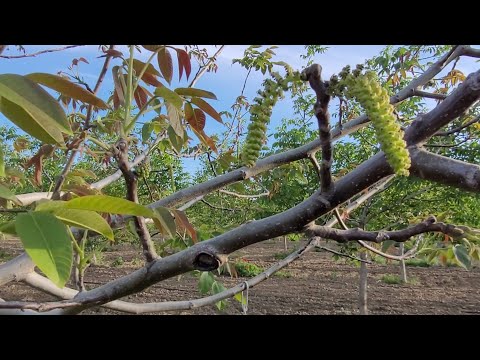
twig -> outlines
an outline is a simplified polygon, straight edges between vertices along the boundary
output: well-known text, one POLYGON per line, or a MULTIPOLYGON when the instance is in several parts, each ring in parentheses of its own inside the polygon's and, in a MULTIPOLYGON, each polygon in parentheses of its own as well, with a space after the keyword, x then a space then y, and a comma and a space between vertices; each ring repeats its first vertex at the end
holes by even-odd
POLYGON ((211 169, 214 176, 216 177, 219 175, 216 172, 211 160, 211 157, 210 152, 206 152, 208 161, 211 169))
POLYGON ((220 207, 212 204, 203 199, 200 201, 204 203, 208 206, 214 209, 230 211, 235 212, 235 211, 239 211, 239 209, 229 208, 220 207))
POLYGON ((16 209, 18 208, 8 209, 0 208, 0 213, 21 213, 29 211, 25 209, 16 209))
MULTIPOLYGON (((406 253, 401 256, 396 256, 388 254, 376 249, 376 248, 372 247, 361 240, 357 240, 358 243, 363 247, 385 258, 401 261, 406 259, 415 257, 416 255, 416 250, 418 246, 418 239, 414 247, 406 253)), ((345 224, 338 211, 338 208, 335 208, 334 211, 335 216, 337 220, 341 226, 344 230, 348 230, 348 228, 346 224, 345 224)))
POLYGON ((240 198, 256 198, 265 196, 269 196, 271 194, 268 191, 264 193, 253 195, 240 194, 230 191, 222 189, 220 189, 219 192, 234 196, 240 198))
POLYGON ((0 55, 0 58, 10 59, 19 58, 34 57, 41 54, 55 52, 61 51, 72 48, 80 47, 86 45, 71 45, 63 47, 45 50, 30 54, 16 55, 8 55, 10 56, 4 55, 0 55))
POLYGON ((400 261, 412 258, 416 256, 417 254, 416 250, 417 250, 420 239, 417 239, 414 246, 406 253, 401 256, 397 256, 388 254, 381 251, 373 247, 361 240, 357 240, 358 243, 363 247, 376 254, 388 259, 400 261))
POLYGON ((473 124, 480 121, 480 115, 478 115, 466 123, 460 126, 450 130, 442 132, 438 132, 433 136, 447 136, 460 131, 467 127, 468 127, 473 124))
POLYGON ((189 85, 189 87, 193 87, 199 79, 207 70, 211 63, 212 64, 215 60, 216 62, 216 57, 222 52, 225 45, 222 45, 217 51, 196 75, 189 85))
POLYGON ((431 93, 415 89, 413 92, 413 96, 417 96, 421 97, 428 98, 443 100, 447 97, 447 94, 435 93, 431 93))
POLYGON ((321 169, 319 164, 316 158, 315 153, 312 153, 308 155, 308 157, 311 162, 312 163, 315 170, 320 181, 321 181, 321 169))
POLYGON ((350 241, 364 240, 379 243, 388 240, 392 240, 398 242, 403 242, 416 235, 428 232, 440 232, 445 234, 454 236, 460 234, 459 230, 456 226, 439 222, 437 223, 434 216, 431 216, 427 219, 420 223, 402 230, 392 231, 365 231, 358 228, 354 228, 346 230, 334 229, 323 226, 311 224, 307 227, 306 231, 309 236, 319 236, 337 241, 343 243, 350 241))
POLYGON ((372 262, 368 260, 364 260, 352 255, 340 252, 337 251, 323 246, 317 246, 315 247, 323 250, 340 256, 349 258, 363 263, 372 264, 372 262))

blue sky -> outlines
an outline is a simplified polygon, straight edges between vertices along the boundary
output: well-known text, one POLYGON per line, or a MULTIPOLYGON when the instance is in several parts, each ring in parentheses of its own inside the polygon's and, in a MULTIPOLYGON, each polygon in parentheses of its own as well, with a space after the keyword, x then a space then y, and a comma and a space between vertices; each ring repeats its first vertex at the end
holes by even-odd
MULTIPOLYGON (((73 58, 85 57, 90 64, 80 63, 80 74, 84 79, 93 88, 100 70, 104 62, 104 58, 97 58, 100 54, 96 45, 89 45, 84 47, 75 48, 60 52, 44 54, 34 58, 8 59, 0 59, 2 66, 2 73, 9 73, 26 74, 34 72, 56 73, 60 71, 66 71, 73 58)), ((236 98, 240 94, 247 71, 236 64, 232 65, 232 59, 241 58, 246 47, 241 45, 227 45, 218 58, 217 64, 218 68, 217 73, 207 73, 197 82, 196 87, 214 92, 219 101, 208 101, 218 111, 229 110, 236 98)), ((383 45, 343 45, 339 46, 330 46, 326 53, 315 56, 315 61, 323 66, 323 78, 329 78, 333 73, 337 73, 347 64, 353 65, 361 63, 379 53, 384 47, 383 45)), ((301 59, 300 55, 305 53, 304 45, 284 45, 275 50, 276 54, 275 60, 282 60, 288 63, 294 68, 299 69, 305 64, 305 60, 301 59)), ((282 118, 293 115, 290 101, 286 98, 275 107, 269 128, 270 132, 278 126, 282 118)), ((264 75, 258 72, 252 72, 248 81, 245 94, 250 101, 254 98, 256 91, 260 88, 264 75)), ((219 133, 223 130, 218 122, 207 117, 207 124, 205 130, 207 134, 219 133)), ((109 72, 99 94, 101 98, 106 99, 112 87, 111 72, 109 72)), ((172 86, 188 86, 184 74, 182 81, 178 84, 177 62, 174 58, 174 81, 172 86)), ((34 46, 25 46, 27 53, 58 46, 52 45, 41 46, 36 45, 34 46)), ((465 75, 477 68, 473 63, 466 62, 465 75)), ((200 46, 200 48, 205 47, 212 56, 216 50, 215 46, 210 45, 200 46)), ((195 161, 191 160, 184 163, 192 171, 196 166, 195 161)), ((17 54, 13 46, 2 55, 17 54)), ((137 56, 141 59, 145 59, 149 56, 147 50, 137 56)), ((0 124, 10 123, 0 113, 0 124)), ((120 50, 127 54, 127 46, 119 46, 120 50)), ((116 59, 113 64, 118 64, 120 60, 116 59)), ((196 72, 193 68, 192 75, 196 72)))

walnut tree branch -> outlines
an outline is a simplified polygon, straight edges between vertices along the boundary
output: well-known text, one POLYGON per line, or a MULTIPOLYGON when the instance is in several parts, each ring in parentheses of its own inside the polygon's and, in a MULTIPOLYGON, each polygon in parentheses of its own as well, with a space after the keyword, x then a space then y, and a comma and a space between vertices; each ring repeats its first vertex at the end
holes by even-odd
POLYGON ((319 236, 338 241, 336 242, 344 243, 350 241, 364 240, 379 243, 388 240, 392 240, 398 242, 404 242, 416 235, 428 232, 440 232, 452 236, 460 235, 461 230, 459 230, 456 226, 439 222, 437 224, 435 217, 432 216, 420 223, 402 230, 392 231, 366 231, 359 228, 353 228, 346 230, 335 229, 323 226, 311 224, 306 229, 306 233, 310 236, 319 236))
POLYGON ((328 110, 328 106, 330 99, 330 95, 327 94, 327 85, 321 78, 322 67, 317 64, 313 64, 302 71, 301 79, 309 81, 310 85, 315 92, 317 100, 314 105, 314 112, 318 122, 320 140, 322 152, 322 162, 320 172, 321 184, 321 188, 324 193, 329 192, 333 183, 331 174, 332 156, 332 144, 330 124, 330 115, 328 110))
MULTIPOLYGON (((139 203, 138 194, 138 179, 132 170, 130 170, 128 160, 128 140, 121 138, 115 146, 114 151, 118 165, 125 179, 127 191, 127 199, 135 203, 139 203)), ((145 218, 141 216, 136 216, 133 218, 136 231, 142 244, 143 252, 147 262, 150 263, 159 257, 155 250, 154 244, 152 240, 145 221, 145 218)))
POLYGON ((86 45, 70 45, 65 47, 50 49, 44 50, 36 52, 31 54, 15 55, 8 55, 10 56, 4 55, 0 55, 0 58, 11 59, 19 58, 34 57, 43 54, 48 53, 61 51, 72 48, 80 47, 86 45))
POLYGON ((469 121, 462 125, 453 129, 446 131, 442 132, 438 132, 433 135, 435 136, 447 136, 453 134, 462 130, 465 128, 466 128, 475 123, 480 121, 480 114, 469 121))

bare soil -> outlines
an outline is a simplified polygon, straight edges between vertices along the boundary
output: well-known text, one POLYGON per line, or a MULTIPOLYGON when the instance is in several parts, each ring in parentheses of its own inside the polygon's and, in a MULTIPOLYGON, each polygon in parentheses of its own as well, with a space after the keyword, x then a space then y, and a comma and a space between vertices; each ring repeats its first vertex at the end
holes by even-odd
MULTIPOLYGON (((359 275, 357 267, 343 260, 334 261, 328 253, 311 252, 287 267, 280 273, 249 290, 249 314, 358 314, 357 300, 359 275)), ((368 287, 368 306, 370 314, 480 314, 480 268, 475 268, 470 271, 455 267, 407 267, 407 274, 412 283, 402 284, 386 284, 382 277, 388 274, 399 275, 399 265, 391 264, 369 264, 368 287)), ((121 277, 142 266, 139 248, 130 245, 120 244, 105 252, 101 264, 93 265, 86 272, 86 288, 93 288, 112 280, 121 277)), ((186 274, 178 278, 172 278, 155 285, 140 293, 128 297, 124 300, 136 302, 151 302, 194 299, 200 297, 197 287, 198 279, 192 274, 186 274)), ((278 254, 284 253, 283 242, 270 240, 233 254, 233 258, 240 257, 261 267, 266 268, 278 261, 278 254)), ((21 283, 12 282, 0 288, 0 298, 7 300, 34 301, 47 301, 56 300, 51 296, 40 292, 21 283)), ((164 314, 241 314, 240 302, 230 299, 228 308, 221 312, 213 305, 191 311, 169 312, 164 314)), ((0 241, 0 264, 21 253, 21 246, 17 240, 0 241)), ((232 286, 246 279, 222 276, 221 280, 226 287, 232 286)), ((123 314, 109 309, 97 308, 85 312, 85 314, 123 314)), ((289 242, 287 253, 303 244, 289 242)))

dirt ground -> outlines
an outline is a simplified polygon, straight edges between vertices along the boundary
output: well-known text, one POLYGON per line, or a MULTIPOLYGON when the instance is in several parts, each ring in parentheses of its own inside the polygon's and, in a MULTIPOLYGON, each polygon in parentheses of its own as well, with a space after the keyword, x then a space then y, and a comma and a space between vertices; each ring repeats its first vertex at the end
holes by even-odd
MULTIPOLYGON (((334 261, 328 253, 311 252, 290 265, 277 275, 250 289, 248 314, 358 314, 357 302, 358 292, 358 268, 342 260, 334 261)), ((470 271, 455 267, 406 267, 411 284, 387 284, 383 278, 387 274, 397 275, 400 271, 397 264, 369 264, 368 289, 368 306, 370 314, 480 314, 480 269, 476 268, 470 271)), ((88 269, 86 275, 86 287, 92 288, 127 274, 141 266, 140 249, 123 244, 115 246, 104 254, 101 265, 95 265, 88 269)), ((197 289, 198 279, 191 274, 187 274, 179 278, 172 278, 151 287, 141 293, 130 296, 124 300, 136 302, 150 302, 180 300, 186 300, 201 297, 197 289)), ((240 257, 265 269, 277 261, 279 254, 284 252, 283 242, 271 240, 233 254, 233 258, 240 257)), ((54 300, 54 298, 20 283, 12 282, 0 288, 0 298, 7 300, 36 301, 54 300)), ((232 299, 225 311, 220 311, 213 305, 189 311, 168 312, 164 314, 241 314, 240 303, 232 299)), ((0 264, 21 253, 21 245, 15 240, 0 240, 0 264)), ((85 312, 85 314, 123 314, 109 309, 97 308, 85 312)), ((221 280, 225 286, 229 287, 241 282, 243 278, 233 279, 222 275, 221 280)), ((290 242, 287 251, 291 251, 302 244, 290 242)))

